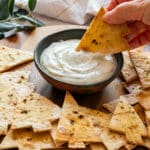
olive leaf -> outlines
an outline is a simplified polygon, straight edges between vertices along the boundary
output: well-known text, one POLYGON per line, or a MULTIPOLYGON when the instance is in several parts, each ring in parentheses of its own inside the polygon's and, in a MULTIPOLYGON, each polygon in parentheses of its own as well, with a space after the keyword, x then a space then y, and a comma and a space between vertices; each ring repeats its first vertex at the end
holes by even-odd
POLYGON ((29 16, 22 15, 21 17, 20 15, 21 18, 28 21, 32 24, 37 26, 40 27, 44 26, 44 23, 43 23, 37 19, 34 18, 29 16))
POLYGON ((17 24, 19 25, 15 25, 17 26, 9 30, 4 32, 0 32, 0 39, 9 37, 14 35, 18 32, 23 31, 32 30, 36 27, 35 26, 21 25, 17 24))
POLYGON ((16 25, 10 22, 3 22, 5 23, 0 23, 0 32, 4 32, 14 29, 12 28, 16 28, 16 25))
POLYGON ((33 11, 36 5, 36 0, 28 0, 28 5, 30 10, 33 11))
POLYGON ((12 16, 14 7, 15 0, 9 0, 8 6, 9 10, 9 12, 12 16))
POLYGON ((0 0, 0 20, 3 20, 8 18, 9 16, 9 7, 8 9, 9 0, 0 0))

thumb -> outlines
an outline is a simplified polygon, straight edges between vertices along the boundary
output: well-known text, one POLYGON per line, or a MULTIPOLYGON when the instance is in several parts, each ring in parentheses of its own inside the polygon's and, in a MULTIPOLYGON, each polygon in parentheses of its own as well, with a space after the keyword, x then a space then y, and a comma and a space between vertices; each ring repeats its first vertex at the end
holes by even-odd
POLYGON ((144 12, 144 6, 143 1, 137 0, 132 0, 134 1, 130 1, 122 3, 118 5, 113 9, 110 11, 106 12, 106 15, 105 13, 103 20, 104 18, 104 21, 110 24, 120 24, 125 22, 128 21, 142 20, 142 19, 144 12))

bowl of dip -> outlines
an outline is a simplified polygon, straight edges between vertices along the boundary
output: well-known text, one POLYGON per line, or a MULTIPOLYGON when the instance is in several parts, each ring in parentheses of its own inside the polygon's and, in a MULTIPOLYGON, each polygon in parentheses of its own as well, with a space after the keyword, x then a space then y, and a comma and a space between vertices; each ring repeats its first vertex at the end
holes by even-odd
POLYGON ((35 64, 41 75, 51 84, 57 88, 63 90, 67 90, 74 93, 83 94, 87 94, 97 92, 101 90, 113 80, 117 77, 121 70, 123 63, 122 53, 111 55, 106 55, 99 53, 94 53, 82 51, 77 51, 75 50, 81 38, 85 32, 85 29, 72 29, 68 30, 62 31, 49 35, 40 41, 36 47, 34 52, 34 56, 35 64))

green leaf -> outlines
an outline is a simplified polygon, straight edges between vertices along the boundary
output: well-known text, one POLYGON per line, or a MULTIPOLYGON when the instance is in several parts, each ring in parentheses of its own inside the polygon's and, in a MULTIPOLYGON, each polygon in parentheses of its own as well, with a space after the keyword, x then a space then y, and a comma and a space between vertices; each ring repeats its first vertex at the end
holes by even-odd
POLYGON ((17 26, 16 24, 9 22, 3 22, 5 23, 0 23, 0 32, 5 32, 13 29, 14 28, 18 27, 17 26))
POLYGON ((12 16, 14 7, 15 0, 9 0, 8 6, 9 8, 9 12, 12 16))
POLYGON ((33 11, 36 5, 36 0, 28 0, 28 5, 30 10, 33 11))
POLYGON ((7 38, 12 36, 16 34, 18 33, 16 32, 25 31, 32 30, 36 27, 34 26, 22 25, 18 25, 18 26, 6 32, 0 32, 0 39, 7 38))
POLYGON ((30 25, 32 26, 28 25, 21 25, 17 27, 17 31, 19 32, 20 31, 25 31, 32 30, 36 28, 36 26, 30 25))
POLYGON ((3 38, 7 38, 12 36, 16 34, 18 32, 17 29, 18 28, 15 28, 7 32, 3 32, 3 38))
POLYGON ((22 17, 21 15, 21 18, 30 22, 30 23, 39 27, 45 26, 45 24, 38 20, 34 18, 27 16, 23 15, 22 17))
POLYGON ((0 20, 3 20, 8 18, 9 16, 9 10, 8 6, 9 0, 0 0, 0 20))

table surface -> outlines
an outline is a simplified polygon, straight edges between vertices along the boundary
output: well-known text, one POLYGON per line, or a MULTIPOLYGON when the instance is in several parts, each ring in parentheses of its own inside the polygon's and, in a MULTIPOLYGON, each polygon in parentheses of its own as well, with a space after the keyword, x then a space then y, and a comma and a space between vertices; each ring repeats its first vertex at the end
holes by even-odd
MULTIPOLYGON (((67 23, 60 22, 60 21, 45 17, 37 15, 35 16, 44 22, 47 26, 39 28, 31 32, 25 32, 19 33, 15 36, 7 39, 4 39, 0 41, 0 45, 3 45, 20 49, 33 51, 36 45, 40 39, 49 34, 54 32, 70 28, 86 28, 79 26, 75 25, 71 25, 67 23)), ((125 94, 125 91, 121 83, 121 82, 120 78, 117 78, 105 88, 101 91, 97 93, 89 95, 73 95, 80 105, 87 106, 92 108, 101 109, 102 104, 112 100, 116 99, 121 95, 125 94)), ((34 83, 36 87, 36 91, 42 95, 47 96, 45 97, 49 98, 56 103, 60 105, 62 105, 65 93, 64 91, 61 91, 55 88, 48 83, 41 77, 34 64, 34 62, 20 66, 12 70, 18 69, 23 70, 31 70, 30 82, 34 83)))

